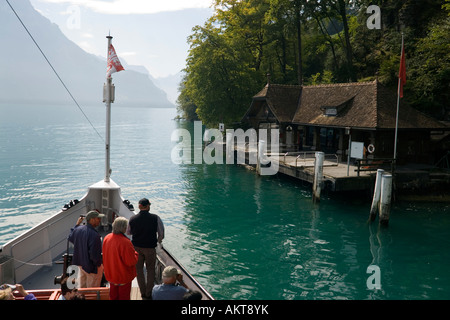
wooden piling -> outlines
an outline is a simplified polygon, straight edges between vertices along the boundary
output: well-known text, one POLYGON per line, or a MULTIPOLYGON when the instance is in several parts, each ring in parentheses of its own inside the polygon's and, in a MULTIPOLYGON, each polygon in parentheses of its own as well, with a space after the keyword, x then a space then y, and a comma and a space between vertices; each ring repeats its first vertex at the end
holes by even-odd
POLYGON ((387 226, 389 222, 390 213, 392 196, 392 174, 383 174, 381 181, 381 191, 379 209, 379 221, 380 225, 384 225, 387 226))
POLYGON ((379 169, 378 168, 376 177, 374 193, 369 217, 370 221, 374 221, 376 217, 377 212, 379 205, 381 193, 381 187, 382 175, 384 174, 384 170, 383 169, 379 169))
POLYGON ((315 155, 314 173, 313 194, 313 202, 315 203, 320 201, 320 196, 323 180, 323 171, 324 153, 322 152, 316 152, 315 155))

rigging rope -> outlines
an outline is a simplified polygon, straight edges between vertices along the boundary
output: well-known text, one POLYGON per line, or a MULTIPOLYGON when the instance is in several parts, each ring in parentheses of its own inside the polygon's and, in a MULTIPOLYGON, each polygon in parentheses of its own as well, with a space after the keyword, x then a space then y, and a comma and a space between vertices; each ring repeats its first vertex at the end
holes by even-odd
POLYGON ((13 260, 23 265, 34 266, 51 266, 53 265, 53 261, 46 263, 32 263, 19 260, 15 258, 13 258, 13 260))
POLYGON ((10 3, 9 0, 6 0, 6 1, 11 9, 14 13, 24 28, 47 62, 61 83, 70 96, 89 123, 103 142, 105 142, 105 141, 98 131, 94 126, 90 120, 77 101, 72 94, 51 63, 34 38, 17 13, 10 3))

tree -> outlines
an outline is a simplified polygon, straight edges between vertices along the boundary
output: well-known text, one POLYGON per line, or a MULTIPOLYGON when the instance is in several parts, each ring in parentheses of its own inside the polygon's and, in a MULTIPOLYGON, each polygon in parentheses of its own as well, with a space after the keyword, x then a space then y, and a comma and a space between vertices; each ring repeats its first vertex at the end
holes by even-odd
POLYGON ((418 41, 415 53, 410 59, 409 63, 410 69, 409 76, 411 80, 409 90, 412 96, 411 103, 419 109, 440 119, 450 119, 450 109, 449 105, 450 97, 450 17, 447 17, 441 21, 434 22, 430 27, 426 36, 418 41))
POLYGON ((179 89, 180 94, 177 99, 177 112, 182 115, 180 116, 183 118, 190 121, 194 121, 199 120, 196 112, 197 108, 193 101, 189 98, 187 90, 185 90, 185 87, 186 75, 185 75, 182 80, 180 84, 179 89))
POLYGON ((215 126, 220 122, 231 124, 236 121, 240 121, 249 104, 249 99, 255 91, 256 86, 254 79, 255 70, 249 61, 248 54, 236 47, 233 38, 228 36, 222 29, 217 27, 210 21, 203 27, 198 26, 193 29, 194 33, 189 39, 191 47, 187 61, 186 76, 181 94, 197 106, 196 112, 198 116, 206 125, 215 126))
POLYGON ((443 116, 449 109, 449 31, 450 0, 429 0, 425 1, 403 0, 215 0, 215 14, 202 26, 195 27, 189 39, 190 49, 178 104, 179 111, 189 120, 197 117, 209 125, 215 126, 220 122, 232 123, 241 119, 251 102, 251 98, 266 82, 266 74, 271 73, 271 81, 281 84, 313 84, 373 80, 376 76, 384 85, 397 89, 402 32, 405 37, 408 82, 405 88, 405 100, 424 111, 443 116), (367 29, 366 22, 368 16, 366 9, 371 4, 380 5, 382 13, 381 30, 367 29))
POLYGON ((334 66, 328 68, 334 71, 334 77, 340 82, 357 81, 357 75, 354 68, 353 59, 353 50, 351 42, 351 34, 349 24, 349 14, 350 0, 313 0, 308 2, 308 9, 306 12, 317 24, 321 33, 324 35, 325 39, 328 43, 333 56, 333 60, 334 66), (343 68, 341 70, 340 56, 336 43, 340 43, 340 47, 345 57, 342 64, 343 68), (336 37, 339 41, 335 41, 336 37))
POLYGON ((347 12, 346 8, 348 4, 348 0, 347 3, 343 0, 338 0, 337 3, 338 6, 337 9, 341 17, 343 25, 345 42, 345 47, 344 45, 347 61, 347 65, 349 80, 356 82, 357 80, 356 75, 354 71, 353 64, 353 59, 352 48, 350 40, 349 28, 348 23, 347 16, 347 12))
POLYGON ((304 0, 270 0, 270 9, 267 14, 267 21, 272 23, 272 30, 277 30, 276 34, 282 37, 280 43, 282 46, 282 59, 280 59, 280 63, 284 75, 286 78, 286 66, 288 65, 287 58, 287 42, 291 34, 295 34, 295 45, 294 50, 296 53, 295 61, 297 73, 297 79, 296 83, 301 85, 303 82, 302 33, 302 22, 303 18, 302 15, 304 11, 304 0))

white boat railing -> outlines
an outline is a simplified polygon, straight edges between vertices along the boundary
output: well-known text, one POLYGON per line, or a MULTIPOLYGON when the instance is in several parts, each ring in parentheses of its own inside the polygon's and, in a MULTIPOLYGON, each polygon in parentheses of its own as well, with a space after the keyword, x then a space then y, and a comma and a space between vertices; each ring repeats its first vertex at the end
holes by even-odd
POLYGON ((22 239, 17 241, 16 243, 12 244, 11 248, 13 249, 16 246, 20 244, 24 241, 28 239, 38 233, 43 231, 45 229, 54 225, 60 221, 67 218, 72 216, 74 214, 82 209, 84 209, 88 206, 85 205, 81 207, 67 215, 63 215, 61 214, 65 212, 64 211, 59 213, 60 214, 55 215, 55 217, 61 215, 62 215, 62 217, 51 222, 52 223, 45 224, 39 229, 33 232, 22 239))
POLYGON ((15 281, 22 281, 34 272, 44 266, 51 266, 55 258, 64 252, 68 235, 67 231, 70 230, 70 226, 74 224, 74 219, 79 216, 80 212, 84 212, 87 206, 80 203, 76 206, 66 211, 62 211, 32 229, 10 245, 9 254, 14 259, 15 281), (54 230, 61 230, 60 232, 54 230))

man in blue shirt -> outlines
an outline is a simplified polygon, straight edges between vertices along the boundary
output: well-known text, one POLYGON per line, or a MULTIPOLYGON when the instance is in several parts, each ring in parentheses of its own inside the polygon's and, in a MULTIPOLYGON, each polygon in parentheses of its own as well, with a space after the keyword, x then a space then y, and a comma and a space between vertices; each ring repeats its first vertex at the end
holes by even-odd
POLYGON ((182 275, 178 269, 172 266, 167 266, 163 271, 162 275, 163 279, 163 284, 153 286, 152 297, 153 300, 183 300, 183 296, 189 291, 189 289, 182 279, 182 275), (179 285, 176 284, 178 280, 179 285))
POLYGON ((80 276, 79 288, 100 287, 103 273, 101 236, 96 229, 100 224, 102 219, 105 215, 101 214, 96 211, 90 211, 86 216, 87 225, 81 225, 84 218, 80 217, 77 222, 75 227, 71 229, 71 232, 68 238, 69 241, 74 244, 74 248, 72 264, 79 266, 80 276))

